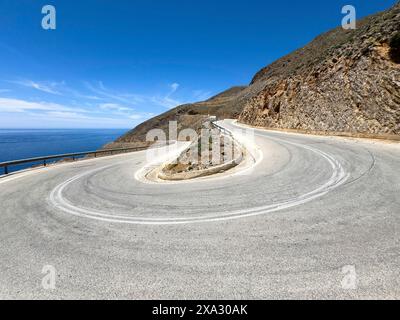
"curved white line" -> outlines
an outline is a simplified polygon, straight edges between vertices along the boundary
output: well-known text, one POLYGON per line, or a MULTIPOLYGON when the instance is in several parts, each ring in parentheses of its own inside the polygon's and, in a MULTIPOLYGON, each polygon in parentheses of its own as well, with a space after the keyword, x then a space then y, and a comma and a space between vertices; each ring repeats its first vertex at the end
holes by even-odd
POLYGON ((248 209, 222 213, 214 213, 196 217, 186 218, 179 217, 173 218, 148 218, 123 215, 113 215, 98 211, 78 207, 63 198, 62 192, 67 185, 85 176, 110 167, 118 165, 122 162, 88 171, 73 177, 58 185, 51 193, 49 199, 51 204, 55 207, 65 212, 76 216, 89 218, 102 221, 118 223, 156 225, 170 225, 207 222, 222 221, 260 215, 285 209, 300 205, 313 200, 324 195, 343 184, 349 176, 339 162, 339 161, 332 156, 318 149, 273 137, 268 137, 275 140, 279 140, 311 151, 326 159, 332 168, 333 172, 329 180, 321 186, 309 192, 292 199, 287 200, 276 204, 272 204, 248 209))

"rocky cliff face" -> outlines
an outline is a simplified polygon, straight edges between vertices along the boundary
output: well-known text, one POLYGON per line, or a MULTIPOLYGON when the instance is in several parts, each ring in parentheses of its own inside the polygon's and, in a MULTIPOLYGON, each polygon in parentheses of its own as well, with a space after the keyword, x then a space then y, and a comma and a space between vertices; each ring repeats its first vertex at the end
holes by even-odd
POLYGON ((243 123, 276 129, 291 129, 307 132, 395 138, 400 140, 400 2, 391 9, 358 21, 356 30, 345 30, 341 27, 321 35, 306 46, 280 59, 259 71, 254 77, 249 86, 234 87, 213 97, 206 101, 179 106, 141 124, 117 140, 111 147, 125 146, 144 142, 148 131, 155 128, 163 129, 167 134, 169 121, 178 121, 178 131, 187 128, 200 129, 207 115, 215 115, 219 118, 238 118, 243 123))
POLYGON ((322 35, 305 47, 279 60, 257 73, 250 86, 262 86, 262 90, 248 100, 239 118, 243 123, 271 128, 292 129, 313 132, 343 132, 352 134, 381 135, 400 135, 400 48, 399 44, 400 24, 400 2, 391 9, 358 22, 356 30, 346 30, 339 28, 322 35))

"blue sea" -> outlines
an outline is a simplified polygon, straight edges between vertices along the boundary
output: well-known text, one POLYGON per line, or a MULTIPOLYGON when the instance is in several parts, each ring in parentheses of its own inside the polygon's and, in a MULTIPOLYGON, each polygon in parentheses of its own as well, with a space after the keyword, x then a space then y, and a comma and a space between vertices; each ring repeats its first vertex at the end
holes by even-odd
MULTIPOLYGON (((58 154, 93 151, 114 140, 128 131, 127 129, 0 129, 0 162, 58 154)), ((9 167, 10 172, 26 168, 32 166, 32 163, 9 167)), ((3 174, 3 169, 0 167, 0 175, 3 174)))

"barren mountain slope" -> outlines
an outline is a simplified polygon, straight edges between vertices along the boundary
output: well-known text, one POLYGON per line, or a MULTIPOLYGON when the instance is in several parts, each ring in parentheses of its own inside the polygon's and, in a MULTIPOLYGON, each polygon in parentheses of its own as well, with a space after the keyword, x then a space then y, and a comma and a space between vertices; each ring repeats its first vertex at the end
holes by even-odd
POLYGON ((169 121, 177 120, 178 130, 188 128, 199 129, 205 116, 209 114, 224 118, 238 118, 242 122, 253 125, 278 129, 290 129, 318 133, 346 134, 363 136, 400 137, 400 2, 392 8, 358 21, 356 30, 345 30, 340 27, 319 36, 306 46, 280 59, 259 71, 247 87, 234 87, 206 101, 179 106, 141 124, 117 140, 113 146, 135 143, 145 140, 147 132, 154 128, 163 129, 167 134, 169 121))
POLYGON ((128 143, 140 141, 145 141, 147 132, 153 128, 162 129, 168 136, 168 127, 169 121, 177 121, 179 130, 186 128, 192 128, 196 130, 201 128, 204 118, 210 115, 215 115, 221 118, 237 118, 243 109, 243 106, 248 97, 252 95, 248 87, 243 86, 239 87, 233 87, 203 102, 182 105, 146 121, 133 129, 123 136, 118 139, 115 143, 128 143))
POLYGON ((387 136, 400 134, 400 66, 399 62, 400 2, 391 9, 358 21, 356 30, 346 30, 338 28, 318 37, 308 45, 266 67, 255 75, 252 84, 263 83, 264 90, 248 101, 239 119, 244 123, 271 128, 293 129, 316 132, 348 133, 358 135, 380 135, 387 136))

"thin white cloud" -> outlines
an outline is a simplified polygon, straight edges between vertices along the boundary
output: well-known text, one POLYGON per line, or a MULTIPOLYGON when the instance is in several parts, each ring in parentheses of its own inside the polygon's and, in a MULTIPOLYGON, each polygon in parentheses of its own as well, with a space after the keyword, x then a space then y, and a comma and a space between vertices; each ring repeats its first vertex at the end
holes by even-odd
POLYGON ((20 85, 26 87, 38 90, 43 92, 57 95, 61 95, 61 92, 57 91, 56 89, 60 84, 61 83, 53 82, 48 83, 44 82, 36 82, 31 80, 23 79, 25 80, 9 81, 8 82, 20 85))
POLYGON ((144 119, 144 116, 140 114, 133 114, 127 117, 130 119, 135 120, 144 119))
POLYGON ((181 85, 175 82, 168 85, 170 90, 166 94, 162 95, 146 95, 127 93, 120 93, 112 91, 105 87, 104 82, 99 81, 96 86, 91 84, 92 83, 85 82, 86 87, 94 93, 104 98, 107 98, 113 101, 117 101, 129 105, 133 105, 135 106, 140 105, 145 106, 153 104, 157 106, 161 106, 165 108, 171 108, 176 106, 182 104, 182 102, 172 97, 175 92, 176 92, 181 85))
POLYGON ((18 99, 6 98, 0 98, 0 113, 23 113, 28 117, 44 117, 48 120, 55 118, 70 120, 87 120, 93 121, 97 120, 103 122, 118 122, 118 119, 126 121, 133 120, 145 119, 154 115, 151 113, 133 112, 133 109, 114 104, 102 104, 103 109, 110 112, 106 112, 107 117, 101 116, 97 110, 90 110, 72 107, 54 103, 46 102, 35 102, 18 99))
POLYGON ((183 102, 172 97, 173 94, 177 91, 180 86, 178 83, 173 83, 169 85, 170 89, 170 90, 166 95, 162 96, 155 96, 151 97, 151 101, 156 104, 162 106, 166 108, 173 108, 179 105, 183 104, 183 102))
POLYGON ((66 85, 65 81, 58 82, 54 81, 35 81, 27 79, 21 80, 5 80, 6 82, 34 89, 42 92, 65 96, 72 96, 76 98, 90 100, 104 100, 100 97, 95 95, 82 93, 79 91, 66 85))
POLYGON ((134 109, 115 103, 102 103, 104 104, 100 104, 99 107, 104 110, 119 111, 130 111, 134 109))
POLYGON ((136 113, 130 112, 122 115, 118 113, 120 111, 100 113, 95 109, 86 110, 49 102, 36 102, 17 99, 0 98, 0 127, 25 127, 38 128, 63 127, 80 128, 84 127, 91 128, 130 128, 153 115, 146 113, 136 113))
POLYGON ((9 112, 14 113, 12 112, 38 111, 61 111, 84 112, 88 111, 83 109, 78 108, 74 108, 54 103, 44 102, 35 102, 17 99, 9 98, 0 98, 0 112, 9 112))
MULTIPOLYGON (((101 82, 93 83, 83 82, 88 90, 76 89, 66 85, 65 81, 60 82, 44 81, 21 80, 7 82, 31 88, 42 92, 49 93, 62 97, 62 102, 55 97, 56 101, 52 102, 35 99, 24 99, 0 97, 0 125, 7 126, 7 119, 14 122, 14 126, 20 126, 17 119, 21 119, 21 124, 31 122, 33 126, 36 122, 40 127, 41 120, 47 126, 54 126, 62 124, 63 127, 68 127, 68 123, 78 127, 80 122, 83 127, 100 127, 104 126, 127 127, 132 126, 153 116, 153 112, 138 111, 140 105, 140 110, 147 110, 163 108, 172 108, 190 101, 197 101, 205 99, 209 92, 200 90, 190 91, 191 95, 187 100, 180 99, 182 93, 180 84, 176 82, 168 84, 165 88, 165 92, 151 95, 121 92, 109 89, 101 82)), ((11 91, 9 88, 0 89, 0 93, 11 91)), ((15 87, 12 92, 19 92, 15 87)))
POLYGON ((85 86, 94 93, 104 98, 107 98, 128 104, 137 104, 138 102, 142 102, 143 100, 139 95, 129 94, 124 94, 116 93, 106 88, 105 88, 104 84, 100 81, 99 81, 97 86, 95 86, 88 82, 84 82, 85 86))
POLYGON ((54 117, 58 118, 67 119, 91 119, 88 116, 74 112, 55 111, 50 111, 52 112, 46 112, 46 116, 54 117))
POLYGON ((148 117, 153 115, 152 113, 134 112, 135 110, 132 108, 127 107, 116 103, 105 103, 99 105, 100 109, 108 112, 108 114, 109 114, 130 119, 136 120, 148 118, 148 117))
POLYGON ((62 86, 64 87, 62 89, 66 96, 68 94, 73 96, 76 98, 88 100, 97 100, 99 101, 104 99, 94 95, 81 93, 80 91, 76 90, 66 86, 62 86))
POLYGON ((177 91, 180 86, 178 83, 173 83, 171 84, 170 85, 171 91, 170 95, 171 94, 177 91))
POLYGON ((138 115, 133 114, 128 117, 120 118, 122 117, 98 116, 99 115, 94 116, 90 114, 83 114, 75 112, 51 111, 47 112, 38 114, 32 114, 28 115, 33 119, 43 119, 47 123, 51 122, 58 123, 61 121, 66 124, 64 125, 67 127, 73 123, 91 127, 131 127, 137 124, 137 120, 141 120, 144 119, 144 115, 136 114, 138 115))

